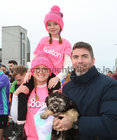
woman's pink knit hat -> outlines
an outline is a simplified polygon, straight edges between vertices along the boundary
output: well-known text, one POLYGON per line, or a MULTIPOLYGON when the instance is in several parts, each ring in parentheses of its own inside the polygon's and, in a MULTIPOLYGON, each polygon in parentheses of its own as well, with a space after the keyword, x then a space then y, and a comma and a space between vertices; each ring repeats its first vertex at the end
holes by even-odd
POLYGON ((44 23, 47 30, 47 23, 48 21, 52 21, 58 23, 60 26, 62 32, 64 24, 63 22, 63 18, 62 20, 63 15, 60 11, 60 10, 59 6, 54 5, 51 9, 51 11, 47 14, 46 15, 44 21, 44 23))
POLYGON ((50 70, 50 75, 51 75, 53 67, 52 61, 46 56, 42 54, 39 54, 37 57, 32 60, 31 65, 31 73, 34 77, 34 68, 40 65, 43 65, 49 68, 50 70))

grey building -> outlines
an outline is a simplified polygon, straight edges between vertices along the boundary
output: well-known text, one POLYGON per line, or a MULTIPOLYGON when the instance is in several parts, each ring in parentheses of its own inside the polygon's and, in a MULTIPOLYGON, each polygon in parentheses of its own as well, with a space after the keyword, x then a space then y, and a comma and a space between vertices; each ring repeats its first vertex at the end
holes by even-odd
POLYGON ((7 67, 8 65, 8 61, 11 60, 16 60, 18 63, 18 65, 22 65, 27 66, 27 62, 31 61, 30 60, 30 44, 29 40, 27 36, 27 30, 20 26, 3 26, 2 29, 2 64, 6 65, 7 67))

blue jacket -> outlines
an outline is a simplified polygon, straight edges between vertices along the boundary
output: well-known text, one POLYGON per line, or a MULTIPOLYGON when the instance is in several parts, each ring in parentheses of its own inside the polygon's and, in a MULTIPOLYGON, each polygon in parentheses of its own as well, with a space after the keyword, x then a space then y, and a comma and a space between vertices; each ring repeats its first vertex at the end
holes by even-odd
POLYGON ((9 81, 8 76, 6 76, 1 70, 0 72, 0 115, 8 115, 9 113, 9 81))
POLYGON ((65 94, 74 101, 79 111, 80 116, 78 121, 79 133, 79 139, 77 140, 117 140, 117 81, 109 77, 99 73, 95 67, 94 65, 88 72, 83 75, 79 76, 78 76, 73 72, 72 71, 71 77, 71 81, 64 86, 63 89, 63 93, 65 94))

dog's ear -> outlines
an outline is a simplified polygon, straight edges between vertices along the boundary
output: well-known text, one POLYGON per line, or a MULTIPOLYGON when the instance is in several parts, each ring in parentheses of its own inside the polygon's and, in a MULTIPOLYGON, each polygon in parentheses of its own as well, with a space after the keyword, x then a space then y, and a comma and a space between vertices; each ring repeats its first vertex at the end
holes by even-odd
POLYGON ((75 103, 70 99, 70 105, 71 107, 76 109, 77 108, 75 103))
POLYGON ((52 93, 53 94, 52 92, 47 93, 50 95, 46 97, 45 102, 48 108, 48 104, 50 104, 48 102, 51 97, 52 95, 53 97, 52 93))
POLYGON ((49 94, 48 92, 49 96, 52 96, 53 92, 49 92, 49 94))
POLYGON ((45 102, 48 108, 48 104, 49 96, 47 96, 45 100, 45 102))

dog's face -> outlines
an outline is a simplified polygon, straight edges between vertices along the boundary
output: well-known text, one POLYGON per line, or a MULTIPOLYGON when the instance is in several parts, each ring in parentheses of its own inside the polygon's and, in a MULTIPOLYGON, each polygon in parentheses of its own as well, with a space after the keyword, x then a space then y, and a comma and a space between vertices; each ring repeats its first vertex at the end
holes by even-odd
POLYGON ((53 93, 49 96, 46 98, 46 102, 48 109, 55 113, 62 112, 64 112, 73 107, 72 105, 72 101, 66 97, 66 96, 61 93, 60 93, 56 92, 58 93, 53 93))
POLYGON ((61 98, 56 96, 54 96, 48 99, 48 109, 55 113, 60 112, 61 112, 65 111, 65 107, 66 105, 65 101, 61 98))

